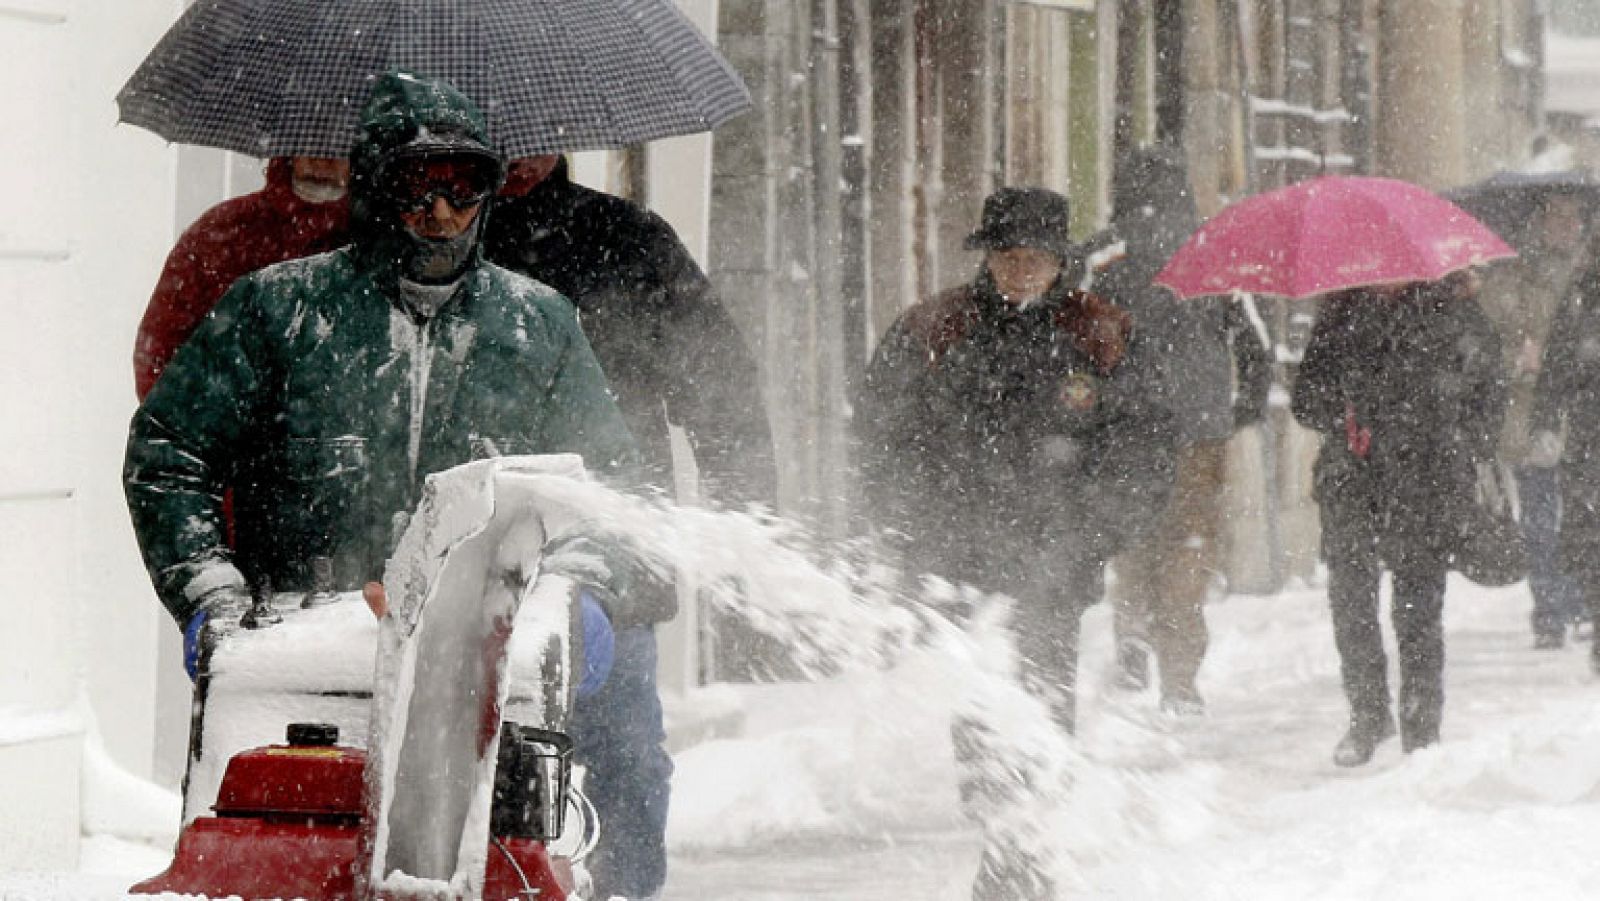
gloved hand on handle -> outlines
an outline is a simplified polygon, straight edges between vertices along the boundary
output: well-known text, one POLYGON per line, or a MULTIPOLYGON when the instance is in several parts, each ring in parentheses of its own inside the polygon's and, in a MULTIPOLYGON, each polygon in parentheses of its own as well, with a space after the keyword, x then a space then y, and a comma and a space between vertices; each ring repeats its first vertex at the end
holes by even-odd
POLYGON ((183 663, 191 680, 196 679, 202 659, 220 637, 237 628, 241 617, 250 606, 253 598, 240 575, 235 583, 230 580, 210 588, 202 594, 184 629, 183 663))

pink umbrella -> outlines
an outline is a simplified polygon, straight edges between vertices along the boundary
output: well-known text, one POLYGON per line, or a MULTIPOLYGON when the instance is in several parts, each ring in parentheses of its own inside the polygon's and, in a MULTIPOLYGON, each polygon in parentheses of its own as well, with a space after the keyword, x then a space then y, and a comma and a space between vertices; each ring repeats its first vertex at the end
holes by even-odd
POLYGON ((1358 286, 1436 280, 1452 272, 1495 259, 1516 255, 1500 238, 1466 212, 1422 187, 1400 180, 1369 177, 1321 177, 1246 199, 1227 208, 1208 221, 1175 253, 1154 281, 1185 297, 1240 291, 1300 298, 1358 286))

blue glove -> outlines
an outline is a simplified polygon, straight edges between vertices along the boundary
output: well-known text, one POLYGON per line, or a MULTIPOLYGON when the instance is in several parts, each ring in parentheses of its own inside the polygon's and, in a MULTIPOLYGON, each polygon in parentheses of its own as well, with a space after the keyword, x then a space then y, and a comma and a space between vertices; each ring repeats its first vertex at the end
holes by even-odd
POLYGON ((184 629, 183 638, 183 665, 192 682, 197 678, 197 671, 201 636, 205 625, 209 618, 209 611, 202 609, 193 615, 184 629))
POLYGON ((610 619, 592 592, 586 587, 579 589, 579 603, 584 655, 577 692, 579 698, 590 698, 604 685, 611 672, 615 655, 615 635, 610 619))

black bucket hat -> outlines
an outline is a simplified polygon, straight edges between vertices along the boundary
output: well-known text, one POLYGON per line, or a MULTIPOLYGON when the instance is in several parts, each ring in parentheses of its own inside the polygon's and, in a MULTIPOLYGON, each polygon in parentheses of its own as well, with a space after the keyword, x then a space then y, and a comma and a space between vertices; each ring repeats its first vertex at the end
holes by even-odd
POLYGON ((980 227, 965 239, 966 249, 999 250, 1026 247, 1049 251, 1063 258, 1071 256, 1078 246, 1070 239, 1070 210, 1067 198, 1057 192, 1037 187, 1006 187, 995 191, 984 200, 980 227))

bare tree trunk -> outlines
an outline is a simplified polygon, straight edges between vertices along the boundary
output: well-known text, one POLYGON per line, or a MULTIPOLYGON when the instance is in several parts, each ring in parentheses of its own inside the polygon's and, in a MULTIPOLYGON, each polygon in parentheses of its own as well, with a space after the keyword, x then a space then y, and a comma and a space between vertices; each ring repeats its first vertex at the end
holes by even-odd
MULTIPOLYGON (((1284 20, 1286 0, 1269 0, 1260 7, 1261 16, 1257 26, 1260 65, 1253 89, 1255 96, 1265 101, 1283 102, 1285 95, 1286 44, 1284 20)), ((1286 145, 1285 124, 1281 116, 1262 115, 1255 118, 1254 146, 1259 149, 1255 182, 1261 190, 1269 190, 1286 184, 1286 169, 1282 154, 1275 152, 1286 145)))
POLYGON ((1350 116, 1346 121, 1343 141, 1346 152, 1353 158, 1352 170, 1357 173, 1371 172, 1373 159, 1373 120, 1374 112, 1371 70, 1372 50, 1366 14, 1367 0, 1341 0, 1341 40, 1342 48, 1341 101, 1350 116))
POLYGON ((810 72, 811 77, 814 244, 813 272, 816 397, 814 428, 818 524, 827 536, 844 537, 848 509, 846 483, 848 463, 845 428, 845 378, 843 268, 841 264, 842 208, 840 189, 842 181, 838 11, 837 0, 812 0, 810 72))
POLYGON ((871 56, 872 26, 868 0, 841 0, 840 17, 841 65, 840 69, 841 165, 844 192, 841 228, 841 293, 846 390, 852 390, 869 356, 875 335, 870 332, 869 313, 872 306, 871 254, 868 224, 872 216, 869 180, 873 142, 871 56))
POLYGON ((937 207, 936 182, 938 175, 936 152, 938 133, 938 108, 937 71, 934 56, 936 44, 934 13, 929 0, 912 0, 912 64, 914 68, 914 122, 911 129, 915 151, 915 161, 912 190, 912 248, 915 271, 916 298, 930 297, 935 289, 935 244, 932 232, 932 218, 937 207))
POLYGON ((1114 89, 1115 93, 1115 113, 1112 128, 1112 150, 1113 184, 1118 182, 1117 176, 1126 164, 1128 156, 1137 146, 1136 130, 1139 80, 1139 70, 1144 61, 1143 30, 1146 0, 1125 0, 1117 9, 1116 70, 1114 89))
POLYGON ((1321 145, 1317 127, 1312 116, 1317 104, 1316 8, 1321 0, 1284 0, 1285 46, 1286 53, 1284 103, 1284 147, 1288 156, 1286 160, 1286 177, 1289 182, 1297 182, 1322 173, 1322 161, 1311 158, 1320 153, 1321 145))
POLYGON ((1153 0, 1153 18, 1156 83, 1156 141, 1181 147, 1185 137, 1186 87, 1184 75, 1186 34, 1184 0, 1153 0))

